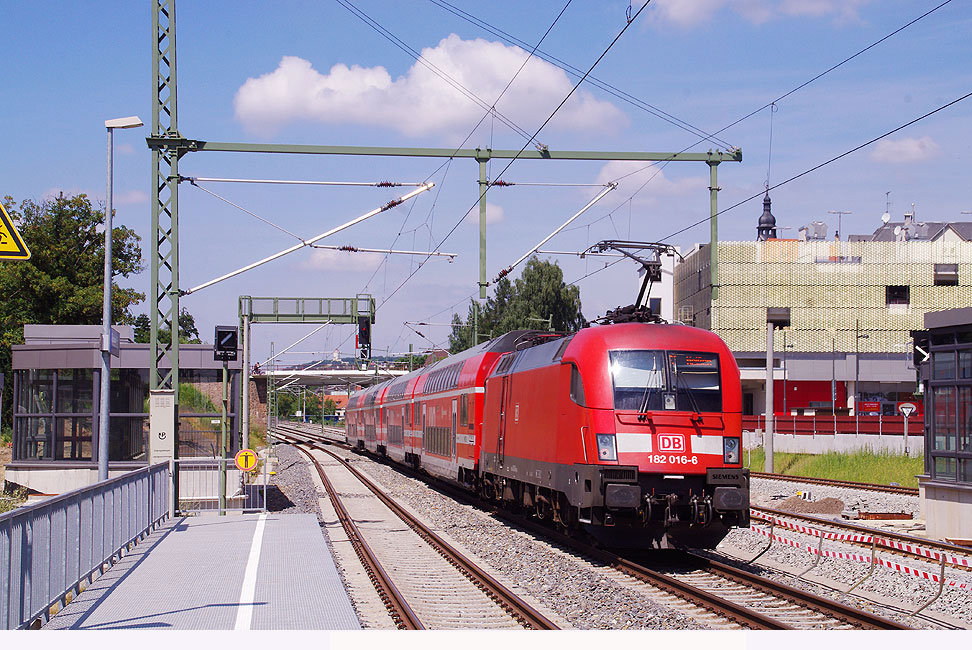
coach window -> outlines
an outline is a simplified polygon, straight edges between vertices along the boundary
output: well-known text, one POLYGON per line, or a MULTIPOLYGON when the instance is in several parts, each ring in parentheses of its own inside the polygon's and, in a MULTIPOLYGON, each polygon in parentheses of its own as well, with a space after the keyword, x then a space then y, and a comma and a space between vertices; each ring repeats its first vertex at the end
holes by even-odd
POLYGON ((460 400, 460 426, 467 426, 468 422, 468 416, 467 395, 463 394, 460 400))

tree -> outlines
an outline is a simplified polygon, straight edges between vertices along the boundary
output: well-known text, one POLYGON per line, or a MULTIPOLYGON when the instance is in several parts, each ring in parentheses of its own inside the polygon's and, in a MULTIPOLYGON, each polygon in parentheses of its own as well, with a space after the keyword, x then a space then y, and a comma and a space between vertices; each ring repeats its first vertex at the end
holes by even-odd
MULTIPOLYGON (((94 208, 86 195, 67 196, 62 194, 38 203, 28 199, 16 206, 12 197, 4 196, 4 206, 33 255, 28 261, 0 262, 0 372, 7 373, 5 411, 9 413, 13 382, 9 379, 11 366, 11 345, 23 343, 23 325, 28 323, 51 324, 98 324, 102 323, 105 211, 94 208)), ((117 224, 113 229, 112 254, 113 278, 126 278, 143 270, 140 238, 133 230, 117 224)), ((130 307, 145 299, 144 294, 113 282, 111 296, 113 323, 131 324, 134 320, 130 307)))
POLYGON ((516 329, 541 329, 545 327, 541 321, 550 320, 553 329, 561 331, 576 331, 586 324, 582 311, 579 287, 564 284, 562 270, 555 262, 541 261, 535 256, 528 261, 520 277, 512 282, 505 276, 496 283, 493 297, 487 299, 485 306, 471 300, 465 322, 455 313, 452 319, 452 332, 449 337, 450 352, 455 353, 477 344, 472 340, 474 318, 478 315, 479 342, 485 341, 484 336, 497 336, 516 329))
MULTIPOLYGON (((184 307, 180 309, 179 324, 179 343, 200 343, 199 333, 192 314, 184 307)), ((134 320, 134 337, 136 343, 150 343, 151 323, 147 314, 139 314, 134 320)), ((159 330, 159 342, 165 346, 171 343, 171 331, 166 326, 159 330)))

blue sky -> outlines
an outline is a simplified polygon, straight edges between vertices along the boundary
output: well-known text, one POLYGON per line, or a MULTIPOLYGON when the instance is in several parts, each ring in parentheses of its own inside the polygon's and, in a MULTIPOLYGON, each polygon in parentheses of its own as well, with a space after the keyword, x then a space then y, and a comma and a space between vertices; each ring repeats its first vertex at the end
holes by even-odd
MULTIPOLYGON (((337 2, 236 2, 179 2, 177 12, 179 130, 185 137, 215 141, 425 147, 485 146, 518 150, 527 140, 497 118, 488 117, 473 131, 486 111, 424 68, 337 2)), ((719 166, 720 208, 758 194, 767 178, 777 184, 972 91, 972 6, 965 0, 954 1, 776 104, 770 153, 770 114, 767 108, 720 134, 715 145, 585 83, 536 138, 551 149, 701 151, 728 143, 743 148, 743 162, 719 166)), ((941 3, 898 0, 654 0, 595 68, 593 76, 710 134, 760 108, 941 3)), ((58 191, 83 192, 102 203, 105 196, 105 119, 135 114, 152 124, 151 2, 48 3, 6 0, 0 7, 6 29, 0 43, 1 117, 5 154, 0 160, 0 195, 40 200, 58 191)), ((214 325, 235 323, 238 295, 346 297, 371 292, 381 304, 374 331, 376 352, 401 352, 446 341, 447 327, 417 327, 428 339, 415 335, 403 321, 447 322, 454 310, 464 315, 478 278, 478 211, 474 211, 440 247, 460 255, 453 264, 433 257, 409 279, 420 258, 304 250, 182 299, 208 341, 214 325)), ((786 236, 814 219, 837 225, 829 210, 844 210, 843 234, 869 232, 878 227, 888 191, 895 220, 915 204, 918 220, 971 220, 972 198, 962 165, 970 147, 971 98, 772 192, 774 213, 786 236)), ((436 182, 435 190, 320 243, 431 251, 476 203, 478 170, 474 161, 205 153, 185 156, 179 171, 188 176, 317 180, 436 182)), ((441 2, 359 0, 353 4, 531 135, 577 81, 557 68, 532 58, 500 100, 495 99, 526 58, 524 51, 443 9, 441 2)), ((708 224, 672 235, 708 215, 708 168, 702 163, 676 163, 632 175, 543 249, 578 251, 604 238, 667 241, 686 249, 708 240, 708 224)), ((181 285, 189 288, 290 246, 297 240, 185 183, 180 189, 181 285)), ((205 188, 306 239, 403 194, 402 189, 206 184, 205 188)), ((582 207, 600 188, 518 186, 489 192, 487 267, 491 278, 582 207)), ((628 2, 573 0, 539 49, 585 71, 624 27, 628 2)), ((115 132, 115 202, 118 220, 140 232, 148 265, 152 169, 145 128, 115 132)), ((454 2, 450 3, 531 45, 537 42, 563 7, 564 2, 454 2)), ((644 166, 617 163, 518 161, 502 176, 507 181, 590 184, 615 180, 644 166)), ((621 263, 579 281, 586 317, 633 301, 637 290, 634 264, 621 263)), ((295 348, 292 362, 353 350, 353 328, 328 326, 295 348)), ((751 240, 762 208, 758 198, 721 215, 721 240, 751 240)), ((260 326, 253 335, 255 361, 292 343, 313 328, 260 326)), ((568 282, 597 270, 604 262, 557 256, 568 282)), ((127 283, 148 293, 148 271, 127 283)), ((494 161, 491 179, 503 168, 494 161)))

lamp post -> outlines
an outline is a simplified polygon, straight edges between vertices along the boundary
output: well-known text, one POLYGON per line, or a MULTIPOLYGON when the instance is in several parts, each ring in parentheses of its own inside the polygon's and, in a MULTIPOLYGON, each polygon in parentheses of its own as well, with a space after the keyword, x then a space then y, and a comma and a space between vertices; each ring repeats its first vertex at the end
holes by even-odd
POLYGON ((106 480, 108 476, 109 440, 110 357, 111 353, 111 285, 112 266, 113 158, 113 130, 141 127, 144 123, 136 116, 105 120, 107 135, 107 187, 105 221, 105 251, 103 297, 103 328, 101 346, 102 360, 99 411, 98 458, 98 480, 106 480))

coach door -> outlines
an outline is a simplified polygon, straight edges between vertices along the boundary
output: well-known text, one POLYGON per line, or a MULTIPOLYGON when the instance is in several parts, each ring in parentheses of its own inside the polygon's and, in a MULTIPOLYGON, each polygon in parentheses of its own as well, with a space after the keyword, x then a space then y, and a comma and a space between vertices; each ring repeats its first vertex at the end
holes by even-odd
POLYGON ((500 401, 500 419, 497 443, 497 460, 500 467, 504 466, 505 444, 505 439, 507 424, 507 413, 509 386, 509 375, 504 375, 501 380, 500 401))
POLYGON ((457 425, 458 403, 458 399, 452 399, 452 414, 451 423, 452 457, 454 460, 456 457, 456 445, 457 425))

